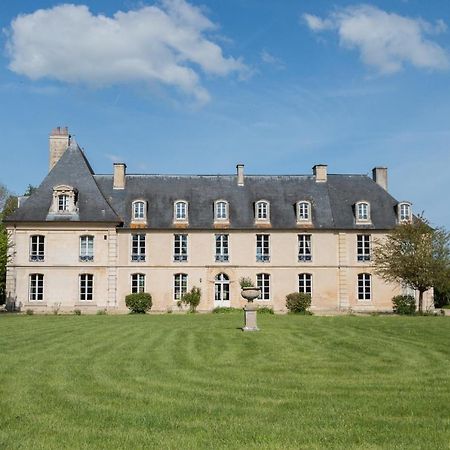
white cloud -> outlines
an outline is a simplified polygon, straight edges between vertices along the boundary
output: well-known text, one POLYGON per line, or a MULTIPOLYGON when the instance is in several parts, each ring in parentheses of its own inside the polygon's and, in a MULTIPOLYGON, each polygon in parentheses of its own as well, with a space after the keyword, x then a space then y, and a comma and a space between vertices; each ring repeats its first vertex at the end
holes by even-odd
POLYGON ((367 5, 361 5, 345 8, 337 11, 325 19, 304 13, 303 18, 310 29, 315 32, 320 32, 332 29, 339 33, 340 45, 346 48, 359 50, 362 61, 366 64, 374 67, 382 73, 393 73, 402 69, 405 62, 420 68, 433 69, 447 69, 450 65, 449 53, 436 43, 426 38, 426 34, 437 34, 446 30, 446 24, 440 19, 434 25, 421 19, 415 19, 392 13, 388 13, 378 8, 367 5))
POLYGON ((260 53, 260 57, 263 62, 267 64, 272 65, 276 68, 279 69, 283 69, 286 67, 285 66, 281 59, 278 58, 273 55, 266 50, 264 48, 260 53))
POLYGON ((7 49, 10 57, 9 69, 32 79, 49 78, 68 83, 84 83, 96 86, 139 81, 156 82, 175 87, 192 96, 201 103, 209 101, 209 92, 202 86, 200 73, 218 76, 226 76, 234 72, 241 74, 248 70, 241 60, 224 56, 221 48, 206 35, 217 27, 196 7, 183 0, 163 0, 160 4, 126 12, 118 11, 111 17, 91 14, 87 6, 66 4, 36 11, 30 14, 20 15, 13 20, 8 31, 7 49))

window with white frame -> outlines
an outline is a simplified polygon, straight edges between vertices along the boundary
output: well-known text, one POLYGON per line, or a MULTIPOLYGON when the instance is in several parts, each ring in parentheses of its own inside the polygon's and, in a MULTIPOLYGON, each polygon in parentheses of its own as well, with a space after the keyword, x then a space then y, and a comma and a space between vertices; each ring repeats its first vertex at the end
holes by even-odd
POLYGON ((227 234, 216 234, 215 237, 215 261, 218 262, 228 262, 229 260, 229 248, 228 241, 229 235, 227 234))
POLYGON ((270 241, 269 243, 270 236, 267 234, 257 234, 256 237, 256 261, 259 262, 269 262, 270 260, 270 241))
POLYGON ((310 222, 311 220, 311 206, 310 202, 306 201, 301 201, 297 203, 297 221, 300 222, 310 222))
POLYGON ((58 211, 62 212, 64 211, 68 211, 69 209, 69 196, 66 194, 60 194, 62 195, 58 195, 58 211))
POLYGON ((80 261, 84 262, 93 261, 94 259, 94 236, 89 235, 85 235, 80 237, 80 253, 79 257, 80 261))
POLYGON ((298 287, 299 293, 302 293, 312 295, 312 275, 308 273, 302 273, 298 275, 298 287))
POLYGON ((45 251, 45 236, 41 235, 34 235, 30 237, 30 261, 35 262, 39 262, 44 261, 45 251))
POLYGON ((187 261, 188 257, 188 236, 185 234, 175 234, 174 237, 174 261, 177 262, 183 262, 187 261))
POLYGON ((360 273, 362 274, 358 274, 358 300, 362 300, 369 301, 371 300, 371 275, 367 273, 360 273))
POLYGON ((136 273, 131 275, 131 293, 141 293, 145 292, 145 274, 140 273, 136 273))
POLYGON ((261 289, 260 296, 259 294, 258 300, 263 300, 267 301, 270 300, 270 274, 264 273, 261 273, 257 274, 257 287, 261 289))
POLYGON ((359 234, 361 235, 357 235, 357 259, 359 262, 370 261, 371 259, 371 235, 369 234, 359 234))
POLYGON ((410 222, 412 217, 411 210, 411 205, 408 203, 404 202, 399 204, 399 213, 398 211, 399 217, 399 221, 402 222, 410 222))
POLYGON ((132 234, 131 241, 132 245, 131 252, 131 260, 134 262, 144 262, 146 258, 146 235, 141 233, 142 234, 132 234))
POLYGON ((141 220, 141 221, 146 219, 146 203, 143 201, 138 200, 140 201, 134 201, 132 205, 133 205, 133 220, 141 220))
POLYGON ((260 221, 269 221, 270 219, 270 206, 269 202, 264 200, 261 200, 255 203, 255 220, 260 221))
POLYGON ((29 274, 29 301, 43 301, 44 297, 44 274, 29 274))
POLYGON ((215 202, 215 220, 221 221, 225 221, 228 220, 228 202, 227 202, 223 200, 220 200, 215 202))
POLYGON ((77 205, 78 201, 78 191, 74 188, 70 186, 64 185, 58 185, 53 188, 52 202, 49 209, 49 216, 64 214, 62 215, 73 214, 78 214, 78 209, 77 205))
POLYGON ((183 273, 179 273, 174 275, 174 295, 173 297, 175 301, 181 300, 182 297, 187 291, 188 275, 183 273))
POLYGON ((302 234, 298 235, 298 261, 301 262, 308 262, 312 260, 312 253, 311 234, 302 234))
POLYGON ((187 221, 188 219, 188 205, 186 201, 176 201, 174 205, 174 217, 175 221, 187 221))
POLYGON ((358 202, 356 205, 356 218, 358 222, 369 222, 370 220, 370 206, 368 202, 358 202))
POLYGON ((80 301, 92 301, 93 299, 93 282, 94 276, 91 274, 80 274, 79 279, 79 292, 80 296, 79 297, 80 301))

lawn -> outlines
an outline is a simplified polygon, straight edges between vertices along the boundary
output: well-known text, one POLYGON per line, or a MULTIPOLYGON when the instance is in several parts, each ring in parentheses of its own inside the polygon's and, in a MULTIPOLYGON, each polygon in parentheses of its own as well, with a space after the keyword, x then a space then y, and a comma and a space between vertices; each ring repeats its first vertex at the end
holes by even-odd
POLYGON ((0 315, 0 449, 54 449, 69 448, 138 449, 158 447, 162 449, 219 448, 273 449, 364 448, 450 449, 450 317, 374 317, 260 316, 261 332, 245 334, 236 328, 242 323, 240 313, 201 315, 53 316, 26 316, 0 315))

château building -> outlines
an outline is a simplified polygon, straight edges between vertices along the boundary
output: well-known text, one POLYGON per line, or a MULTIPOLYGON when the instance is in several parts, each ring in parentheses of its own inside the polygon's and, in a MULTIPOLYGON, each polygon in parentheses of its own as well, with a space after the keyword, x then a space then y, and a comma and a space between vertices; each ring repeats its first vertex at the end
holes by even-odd
POLYGON ((50 134, 50 171, 30 198, 21 199, 19 208, 6 220, 13 244, 7 275, 7 296, 18 308, 45 311, 57 307, 64 311, 79 309, 93 312, 105 308, 110 311, 126 311, 125 296, 132 292, 150 292, 153 298, 153 311, 177 310, 177 302, 185 292, 195 286, 201 288, 202 296, 199 310, 207 311, 219 306, 240 307, 245 303, 240 294, 239 278, 250 277, 261 288, 260 305, 273 307, 274 311, 285 311, 285 295, 298 291, 312 294, 312 311, 374 311, 391 310, 393 296, 404 291, 400 285, 388 284, 374 274, 372 263, 372 244, 401 222, 413 220, 411 202, 395 200, 387 191, 387 168, 373 168, 373 178, 366 175, 328 174, 327 165, 316 165, 309 175, 244 175, 244 165, 237 165, 237 173, 232 175, 153 175, 127 174, 125 163, 114 163, 112 175, 95 174, 83 151, 65 128, 57 128, 50 134))

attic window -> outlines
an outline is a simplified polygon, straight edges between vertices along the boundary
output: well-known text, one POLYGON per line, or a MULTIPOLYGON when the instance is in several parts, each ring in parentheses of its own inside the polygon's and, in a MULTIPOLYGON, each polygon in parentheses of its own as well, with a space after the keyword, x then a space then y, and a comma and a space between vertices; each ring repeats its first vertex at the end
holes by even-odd
POLYGON ((219 200, 215 202, 215 220, 218 221, 227 221, 228 219, 228 202, 224 200, 219 200))
POLYGON ((302 223, 310 223, 311 221, 311 203, 308 201, 299 201, 297 204, 297 222, 302 223))
POLYGON ((403 202, 398 205, 398 219, 400 223, 405 222, 410 222, 412 218, 411 208, 411 204, 407 202, 403 202))
POLYGON ((139 201, 134 201, 132 206, 133 212, 133 220, 141 221, 145 221, 146 219, 146 203, 141 200, 137 200, 139 201))
POLYGON ((187 202, 183 200, 179 200, 174 203, 174 220, 177 221, 186 221, 187 223, 188 217, 188 204, 187 202))
POLYGON ((369 223, 371 219, 370 216, 370 206, 369 202, 361 201, 356 203, 355 207, 356 217, 356 222, 359 223, 369 223))
POLYGON ((52 202, 49 213, 56 216, 61 215, 69 215, 78 213, 78 209, 77 205, 78 201, 78 191, 71 186, 65 185, 61 185, 53 187, 53 197, 52 202))
POLYGON ((270 205, 268 201, 264 200, 261 200, 255 203, 255 219, 256 221, 260 221, 269 222, 270 220, 270 205))
POLYGON ((58 211, 62 212, 64 211, 68 211, 69 207, 69 197, 67 194, 63 194, 58 196, 58 211))

